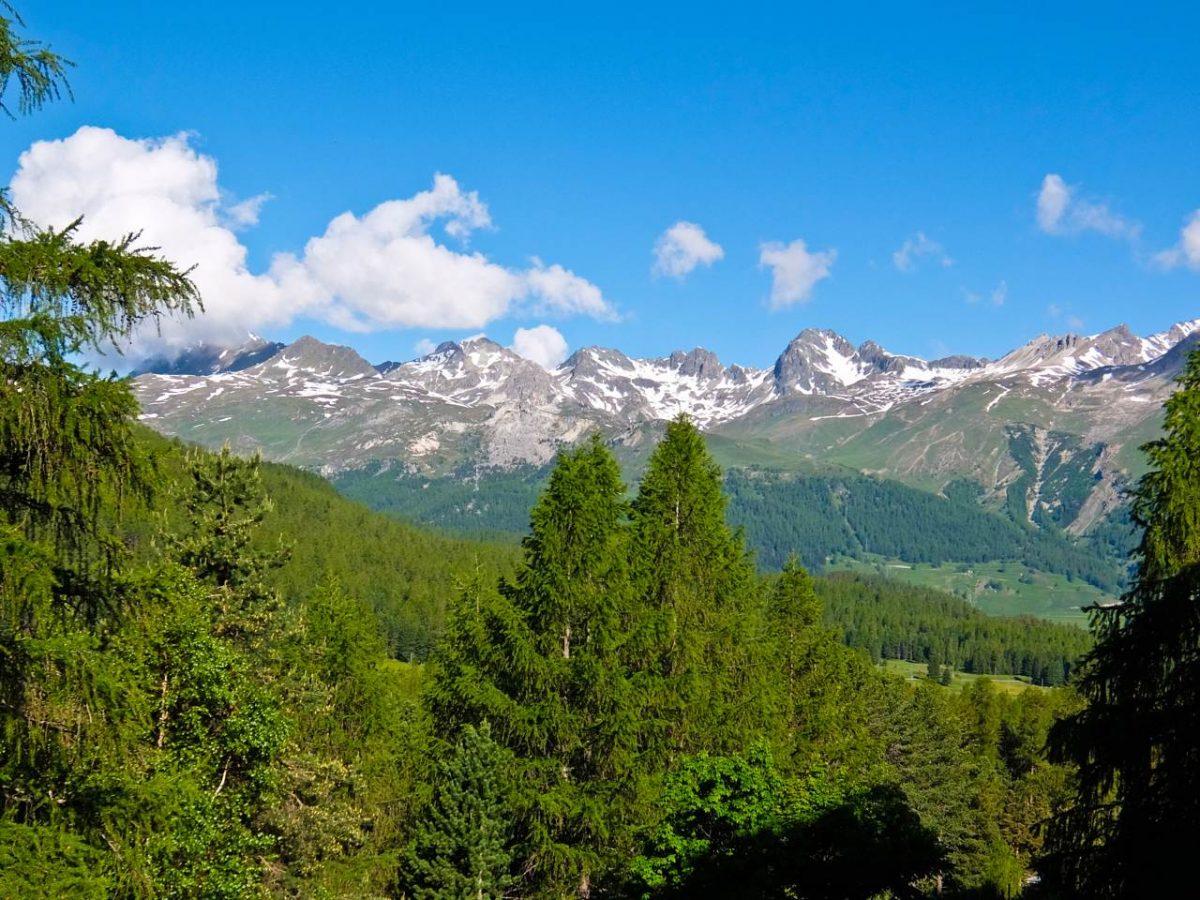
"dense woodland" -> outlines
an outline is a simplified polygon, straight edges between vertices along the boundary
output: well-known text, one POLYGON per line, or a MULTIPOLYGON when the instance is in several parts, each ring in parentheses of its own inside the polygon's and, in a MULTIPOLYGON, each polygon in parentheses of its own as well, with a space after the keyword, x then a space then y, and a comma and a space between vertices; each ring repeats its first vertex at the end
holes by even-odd
MULTIPOLYGON (((763 571, 776 571, 794 554, 811 571, 820 571, 829 559, 840 556, 863 558, 873 555, 919 563, 1018 561, 1026 567, 1083 581, 1115 595, 1124 587, 1132 531, 1122 519, 1105 525, 1083 542, 1069 537, 1049 518, 1036 527, 1025 521, 979 505, 980 485, 960 479, 947 485, 942 496, 896 482, 852 473, 831 474, 793 473, 751 468, 730 470, 725 477, 729 522, 742 527, 763 571)), ((334 481, 344 494, 403 520, 431 524, 478 537, 502 539, 527 532, 529 507, 545 484, 548 470, 530 467, 510 472, 461 471, 439 479, 378 466, 338 473, 334 481)))
POLYGON ((1029 618, 1012 619, 988 617, 965 602, 940 592, 876 577, 832 576, 813 580, 825 612, 825 620, 848 646, 866 650, 872 659, 901 659, 947 666, 973 674, 1011 674, 1025 676, 1038 685, 1061 685, 1068 681, 1076 663, 1093 644, 1088 634, 1072 626, 1054 624, 1029 618))
MULTIPOLYGON (((559 455, 520 549, 475 544, 402 526, 343 501, 311 475, 153 439, 139 428, 128 383, 78 365, 81 352, 109 347, 160 316, 201 312, 188 276, 130 239, 80 244, 73 232, 39 229, 5 206, 0 254, 0 897, 733 897, 1169 897, 1197 836, 1197 569, 1200 553, 1200 354, 1192 358, 1133 508, 1143 536, 1134 584, 1123 606, 1099 612, 1092 650, 1066 628, 983 620, 955 602, 874 580, 813 580, 795 557, 764 579, 741 531, 728 527, 722 475, 689 421, 671 422, 632 492, 599 437, 559 455), (1002 693, 984 678, 957 692, 938 684, 943 668, 1011 666, 1046 683, 1070 676, 1073 687, 1002 693), (912 682, 884 674, 871 659, 886 652, 929 662, 930 678, 912 682)), ((14 36, 20 23, 0 16, 0 80, 5 108, 30 111, 63 90, 64 63, 46 48, 14 36)))
POLYGON ((977 562, 992 560, 1019 560, 1028 567, 1076 578, 1111 592, 1118 592, 1124 580, 1123 566, 1093 546, 1075 544, 1048 522, 1039 528, 982 509, 960 481, 944 497, 865 475, 791 475, 761 470, 730 471, 727 480, 733 521, 746 529, 747 538, 765 564, 776 568, 794 552, 808 568, 820 568, 830 556, 873 554, 914 563, 977 562))

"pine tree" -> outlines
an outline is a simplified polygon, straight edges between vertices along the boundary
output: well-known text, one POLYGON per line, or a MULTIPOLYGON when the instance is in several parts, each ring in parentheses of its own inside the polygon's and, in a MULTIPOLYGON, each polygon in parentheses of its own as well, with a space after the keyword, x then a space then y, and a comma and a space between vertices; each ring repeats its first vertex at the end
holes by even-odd
POLYGON ((452 752, 438 763, 433 796, 422 816, 403 863, 400 878, 402 896, 420 900, 501 900, 515 881, 511 871, 514 859, 511 829, 512 811, 506 789, 512 759, 492 738, 490 727, 486 722, 477 729, 470 725, 463 726, 452 752))
POLYGON ((1096 610, 1092 625, 1098 641, 1086 659, 1077 686, 1089 705, 1053 730, 1055 756, 1078 766, 1077 797, 1052 823, 1046 846, 1045 876, 1066 896, 1091 897, 1169 896, 1192 879, 1191 854, 1200 838, 1200 352, 1192 351, 1175 394, 1165 403, 1164 437, 1144 446, 1151 467, 1134 491, 1133 518, 1143 529, 1134 584, 1118 606, 1096 610))
MULTIPOLYGON (((58 230, 33 226, 0 195, 0 736, 0 801, 9 835, 22 846, 58 847, 41 859, 6 859, 6 877, 21 881, 21 867, 32 864, 36 883, 67 876, 70 859, 101 860, 119 852, 101 841, 104 806, 132 782, 119 763, 142 726, 143 696, 130 681, 127 662, 109 649, 129 607, 128 559, 111 518, 122 497, 151 490, 151 475, 134 441, 135 400, 126 382, 85 370, 76 362, 84 352, 116 347, 137 328, 167 313, 189 314, 199 301, 194 286, 175 266, 138 247, 136 234, 116 241, 77 242, 78 222, 58 230)), ((6 3, 0 18, 0 110, 26 113, 65 93, 67 61, 16 32, 20 23, 6 3)), ((88 896, 93 887, 79 883, 71 892, 88 896)), ((95 880, 104 876, 97 861, 95 880)))
POLYGON ((516 795, 525 876, 532 887, 550 895, 589 894, 593 881, 632 847, 633 807, 640 802, 635 756, 638 737, 637 703, 620 658, 629 593, 623 488, 615 459, 596 437, 575 451, 562 453, 531 518, 531 533, 524 542, 524 562, 515 578, 492 591, 477 578, 467 585, 443 643, 433 658, 429 702, 439 733, 451 733, 458 725, 490 722, 495 740, 514 754, 518 779, 516 795))
MULTIPOLYGON (((807 572, 793 555, 773 584, 767 599, 764 634, 758 640, 764 650, 761 664, 766 667, 759 681, 765 694, 772 696, 767 724, 774 726, 780 751, 776 756, 786 771, 805 772, 817 769, 842 773, 861 768, 858 761, 870 753, 871 740, 866 732, 868 713, 863 700, 874 677, 863 659, 846 648, 822 625, 823 605, 807 572)), ((863 774, 854 770, 853 778, 863 774)))
POLYGON ((683 416, 668 424, 665 436, 652 454, 632 508, 634 582, 639 606, 633 621, 634 634, 628 658, 645 690, 648 752, 663 764, 700 750, 732 751, 762 726, 762 686, 754 683, 755 668, 751 636, 758 632, 755 572, 740 533, 733 532, 726 523, 720 470, 708 452, 701 433, 683 416))
POLYGON ((259 458, 244 459, 234 456, 227 445, 216 455, 198 451, 189 454, 190 489, 181 501, 191 527, 184 537, 167 537, 179 562, 212 587, 218 625, 223 636, 242 642, 248 648, 261 649, 281 602, 276 592, 267 585, 267 573, 285 562, 290 550, 281 546, 265 553, 252 544, 255 533, 273 506, 262 485, 259 458))

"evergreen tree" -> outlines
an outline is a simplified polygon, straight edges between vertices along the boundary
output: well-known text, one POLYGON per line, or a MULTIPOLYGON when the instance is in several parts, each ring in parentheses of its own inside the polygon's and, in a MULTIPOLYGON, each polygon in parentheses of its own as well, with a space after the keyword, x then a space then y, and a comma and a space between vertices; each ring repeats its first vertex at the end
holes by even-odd
POLYGON ((512 812, 506 790, 511 758, 493 739, 487 722, 477 728, 464 725, 452 752, 438 763, 433 797, 422 816, 403 863, 400 878, 402 896, 420 900, 499 900, 507 895, 514 881, 511 871, 514 859, 511 829, 512 812))
POLYGON ((730 751, 762 728, 762 686, 754 684, 754 647, 748 638, 758 632, 755 577, 742 537, 727 526, 720 470, 706 449, 702 435, 684 415, 669 423, 664 437, 651 456, 632 508, 634 582, 639 606, 633 621, 634 636, 628 658, 645 692, 648 750, 667 765, 684 754, 703 750, 730 751))
POLYGON ((1078 793, 1074 803, 1055 817, 1047 843, 1046 875, 1066 896, 1093 897, 1169 896, 1192 879, 1191 854, 1200 838, 1200 352, 1192 351, 1174 395, 1165 404, 1164 437, 1144 446, 1150 469, 1134 490, 1133 519, 1143 529, 1134 584, 1119 606, 1095 610, 1093 624, 1097 640, 1077 684, 1088 705, 1054 730, 1056 756, 1078 766, 1078 793))
MULTIPOLYGON (((31 857, 21 852, 4 860, 5 888, 22 882, 60 887, 82 897, 99 893, 107 865, 127 848, 103 841, 106 816, 138 783, 121 764, 144 724, 145 696, 130 683, 128 661, 110 650, 130 605, 127 554, 112 521, 121 499, 151 489, 150 473, 134 439, 136 403, 126 382, 85 370, 76 362, 83 352, 115 347, 139 327, 168 312, 188 314, 199 299, 186 274, 137 245, 137 236, 80 244, 77 222, 62 229, 44 229, 27 222, 4 197, 0 199, 0 735, 0 804, 7 847, 47 848, 31 857)), ((6 4, 0 15, 0 110, 28 112, 67 91, 64 75, 69 63, 44 46, 18 35, 19 21, 6 4)))
POLYGON ((281 606, 278 593, 267 584, 267 572, 282 565, 290 552, 281 546, 265 551, 253 545, 253 536, 273 506, 262 485, 259 457, 246 460, 233 455, 227 445, 216 455, 194 451, 188 459, 189 489, 181 503, 191 527, 185 537, 169 537, 179 562, 212 587, 218 627, 224 635, 254 649, 262 649, 269 628, 281 606))
POLYGON ((597 437, 576 450, 561 454, 546 489, 531 516, 531 533, 524 543, 524 563, 515 577, 492 592, 477 579, 468 585, 442 646, 434 656, 429 701, 439 733, 451 733, 458 725, 490 722, 496 741, 513 752, 518 779, 516 798, 524 858, 521 869, 533 887, 550 895, 589 894, 593 880, 629 851, 639 793, 636 757, 639 723, 635 696, 620 659, 629 594, 624 523, 626 510, 617 462, 597 437))

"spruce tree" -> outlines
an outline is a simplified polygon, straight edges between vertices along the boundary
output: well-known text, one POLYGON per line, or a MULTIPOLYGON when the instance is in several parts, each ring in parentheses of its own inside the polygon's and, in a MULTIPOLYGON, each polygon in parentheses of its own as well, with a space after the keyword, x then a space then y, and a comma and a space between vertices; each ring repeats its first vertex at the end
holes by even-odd
POLYGON ((515 789, 523 872, 530 889, 554 896, 575 893, 587 897, 594 882, 632 847, 633 808, 640 802, 637 771, 638 707, 620 657, 629 596, 624 491, 616 461, 597 437, 575 450, 561 454, 531 518, 531 534, 524 540, 524 561, 515 578, 493 590, 476 578, 467 585, 443 642, 433 657, 429 704, 439 733, 452 733, 459 725, 489 722, 496 741, 513 753, 518 776, 515 789))
MULTIPOLYGON (((136 403, 125 380, 100 376, 78 364, 82 353, 116 347, 136 329, 167 313, 189 314, 199 299, 185 273, 138 246, 136 234, 114 241, 78 242, 78 222, 61 229, 37 228, 0 194, 0 736, 0 806, 4 811, 6 845, 58 848, 38 858, 5 858, 5 884, 21 883, 23 869, 33 883, 62 884, 80 860, 93 860, 96 883, 103 879, 102 860, 121 855, 125 848, 103 842, 105 809, 134 784, 120 763, 143 726, 144 698, 130 680, 128 661, 110 650, 129 607, 128 557, 112 522, 121 498, 151 490, 150 472, 134 441, 136 403)), ((48 48, 18 34, 19 21, 6 3, 0 13, 0 110, 29 112, 68 91, 64 75, 70 64, 48 48)), ((69 893, 85 896, 96 886, 79 883, 69 893)))
POLYGON ((777 758, 786 771, 802 772, 822 768, 834 772, 848 767, 852 758, 861 758, 871 741, 866 733, 867 711, 863 701, 873 676, 863 660, 840 644, 835 635, 822 625, 823 607, 810 576, 795 556, 791 556, 770 590, 767 600, 764 631, 760 639, 766 668, 759 681, 771 699, 768 724, 773 726, 780 751, 777 758))
POLYGON ((644 692, 647 751, 668 767, 682 755, 702 750, 733 751, 762 725, 762 686, 754 683, 753 636, 756 632, 756 582, 752 562, 740 533, 733 532, 726 523, 720 469, 707 451, 702 435, 685 416, 669 422, 663 439, 652 454, 632 507, 634 584, 638 603, 628 659, 644 692))
POLYGON ((1144 446, 1150 468, 1134 491, 1133 520, 1143 528, 1134 583, 1119 605, 1094 611, 1093 628, 1098 642, 1086 658, 1077 686, 1089 704, 1051 733, 1057 758, 1078 766, 1077 797, 1051 824, 1043 874, 1066 896, 1092 897, 1170 896, 1192 880, 1191 855, 1200 839, 1200 351, 1191 352, 1177 390, 1165 405, 1164 436, 1144 446))
POLYGON ((477 729, 470 725, 463 726, 452 752, 438 763, 433 796, 422 816, 401 868, 400 887, 402 896, 419 900, 499 900, 507 895, 513 883, 512 812, 507 794, 510 757, 492 738, 490 726, 486 722, 477 729))
POLYGON ((264 551, 253 546, 253 536, 273 506, 262 485, 259 457, 244 459, 234 456, 227 445, 216 454, 194 451, 188 457, 189 488, 181 502, 191 527, 183 537, 167 537, 179 562, 212 588, 218 628, 223 636, 238 641, 247 648, 261 650, 280 605, 279 596, 266 582, 269 571, 285 563, 290 551, 285 546, 264 551))

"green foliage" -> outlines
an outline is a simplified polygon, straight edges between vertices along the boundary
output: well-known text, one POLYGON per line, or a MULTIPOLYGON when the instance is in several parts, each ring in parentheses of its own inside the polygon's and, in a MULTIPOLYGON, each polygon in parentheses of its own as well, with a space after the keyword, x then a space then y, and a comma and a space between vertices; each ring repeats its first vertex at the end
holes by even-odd
MULTIPOLYGON (((445 626, 448 601, 460 576, 480 566, 492 581, 511 570, 520 553, 515 547, 470 541, 407 525, 342 498, 322 477, 284 465, 262 462, 256 467, 264 491, 273 501, 262 508, 260 526, 250 529, 249 552, 265 562, 260 575, 266 587, 296 601, 307 597, 329 576, 350 596, 365 602, 380 621, 389 656, 410 661, 424 660, 445 626)), ((135 506, 127 512, 125 529, 138 535, 136 545, 148 559, 159 551, 153 538, 159 528, 184 533, 191 526, 182 504, 191 488, 189 449, 140 427, 137 441, 154 455, 163 485, 156 512, 135 506)))
POLYGON ((810 771, 816 768, 863 775, 872 767, 869 758, 873 749, 867 734, 868 709, 863 700, 874 678, 861 656, 841 646, 837 634, 822 624, 822 604, 806 571, 792 558, 768 591, 763 635, 759 638, 764 669, 755 680, 769 700, 770 717, 782 731, 774 740, 788 771, 810 771))
POLYGON ((859 475, 791 475, 761 469, 733 470, 726 476, 730 521, 745 528, 748 542, 757 550, 760 566, 779 568, 791 554, 797 554, 804 565, 818 571, 832 556, 860 557, 869 553, 913 563, 977 562, 1018 559, 1031 568, 1067 575, 1112 592, 1121 586, 1123 573, 1118 563, 1091 548, 1074 544, 1055 528, 1035 529, 965 501, 962 489, 951 489, 950 499, 893 482, 859 475))
POLYGON ((512 812, 507 794, 507 778, 510 774, 511 758, 492 738, 488 724, 476 728, 464 725, 451 753, 439 763, 433 798, 423 814, 404 860, 400 878, 401 895, 416 900, 450 900, 497 900, 507 896, 514 879, 510 871, 514 862, 511 841, 512 812))
POLYGON ((546 490, 531 514, 531 534, 524 542, 524 562, 514 579, 490 590, 478 575, 467 584, 442 648, 432 661, 429 702, 438 732, 451 733, 460 725, 490 723, 496 741, 513 753, 517 777, 514 792, 524 872, 537 889, 552 893, 574 890, 611 866, 632 845, 629 832, 638 798, 636 763, 638 715, 635 696, 619 655, 629 601, 624 492, 616 462, 598 439, 560 456, 546 490))
POLYGON ((64 75, 72 63, 52 51, 42 43, 23 37, 16 33, 14 26, 24 24, 19 16, 6 2, 3 9, 8 15, 0 14, 0 109, 12 117, 11 101, 7 99, 10 85, 15 82, 18 94, 17 111, 24 115, 42 107, 46 102, 58 99, 62 93, 70 91, 64 75))
POLYGON ((1077 795, 1053 820, 1044 871, 1048 881, 1064 896, 1115 897, 1170 894, 1191 878, 1189 851, 1200 837, 1200 682, 1196 665, 1200 644, 1200 353, 1192 352, 1176 393, 1165 403, 1165 437, 1144 446, 1150 466, 1134 493, 1133 519, 1143 529, 1133 586, 1119 606, 1095 611, 1096 646, 1087 658, 1077 686, 1089 704, 1055 730, 1056 757, 1078 766, 1077 795))
POLYGON ((464 535, 514 542, 529 529, 529 511, 545 486, 548 475, 546 467, 523 466, 512 470, 479 471, 475 466, 459 468, 437 478, 376 465, 337 474, 332 481, 341 493, 376 510, 409 522, 422 523, 464 535))
POLYGON ((866 650, 873 659, 904 659, 951 667, 967 673, 1024 675, 1041 685, 1064 685, 1091 644, 1090 635, 1072 626, 1054 624, 1030 618, 1008 619, 986 616, 962 600, 939 591, 901 584, 884 578, 838 575, 816 579, 816 590, 824 604, 826 621, 835 628, 847 645, 866 650))
POLYGON ((705 753, 687 757, 667 779, 658 802, 667 812, 648 838, 645 851, 631 864, 631 873, 640 890, 648 893, 677 888, 689 882, 701 861, 722 857, 729 863, 742 849, 740 843, 765 831, 778 832, 785 816, 784 780, 775 767, 767 750, 760 746, 752 749, 747 757, 712 757, 705 753))
POLYGON ((906 805, 903 795, 894 788, 855 789, 814 778, 787 780, 776 770, 766 749, 757 747, 745 757, 690 756, 667 780, 661 801, 667 813, 648 839, 646 853, 632 862, 633 894, 648 897, 838 898, 906 895, 912 882, 935 871, 941 859, 935 839, 906 805))
POLYGON ((756 633, 758 607, 753 565, 741 535, 727 526, 720 470, 707 451, 701 434, 684 416, 670 423, 650 459, 631 510, 632 556, 637 602, 636 629, 631 639, 630 658, 653 718, 648 725, 661 731, 647 743, 665 754, 666 762, 681 755, 706 750, 720 752, 733 749, 755 733, 761 718, 758 692, 751 689, 753 665, 750 636, 756 633))
POLYGON ((52 827, 24 825, 0 821, 0 896, 17 898, 36 897, 67 897, 96 900, 110 896, 113 882, 103 874, 101 854, 76 836, 52 827))

